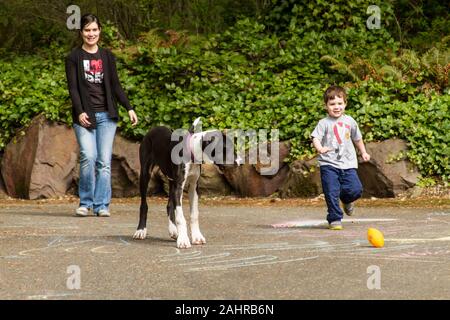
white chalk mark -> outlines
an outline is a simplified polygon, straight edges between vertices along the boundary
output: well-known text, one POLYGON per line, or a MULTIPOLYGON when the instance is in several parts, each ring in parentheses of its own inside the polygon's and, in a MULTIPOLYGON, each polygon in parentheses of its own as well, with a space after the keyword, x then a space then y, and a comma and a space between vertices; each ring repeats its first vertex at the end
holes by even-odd
MULTIPOLYGON (((289 221, 281 223, 274 224, 270 225, 274 228, 279 228, 302 227, 314 227, 327 226, 328 222, 325 220, 312 219, 310 220, 303 220, 289 221)), ((345 219, 341 221, 345 224, 350 223, 354 223, 363 222, 361 223, 370 222, 384 222, 395 221, 398 219, 384 218, 359 218, 357 219, 353 218, 351 219, 345 219)))
MULTIPOLYGON (((181 266, 190 265, 200 264, 215 263, 222 262, 220 261, 215 261, 216 259, 223 258, 230 256, 230 253, 228 252, 223 252, 225 253, 213 254, 208 256, 204 256, 193 258, 191 259, 202 259, 207 261, 197 261, 182 263, 178 264, 181 266)), ((227 260, 225 261, 229 261, 231 260, 227 260)))
POLYGON ((111 246, 109 245, 104 245, 102 246, 96 247, 92 249, 91 248, 91 252, 95 253, 110 254, 116 253, 117 252, 105 251, 101 250, 106 247, 111 246))
MULTIPOLYGON (((213 260, 220 258, 227 257, 231 254, 227 252, 223 252, 225 253, 215 254, 206 256, 188 257, 187 257, 184 259, 181 260, 197 260, 201 259, 203 260, 207 260, 206 263, 208 263, 213 260)), ((185 265, 201 263, 203 262, 194 261, 196 262, 183 263, 178 265, 185 265)))
POLYGON ((11 255, 7 256, 0 256, 0 258, 7 259, 23 259, 26 257, 23 257, 15 255, 11 255))
POLYGON ((56 243, 60 243, 64 238, 62 236, 58 236, 60 237, 57 237, 48 243, 48 246, 51 246, 55 244, 56 243))
POLYGON ((227 250, 251 250, 262 249, 275 248, 284 247, 290 244, 287 242, 282 242, 280 243, 264 243, 258 244, 238 245, 234 244, 230 245, 223 245, 222 247, 226 249, 227 250))
POLYGON ((50 294, 36 295, 32 295, 27 297, 27 299, 34 300, 46 300, 50 298, 63 297, 78 295, 80 294, 62 293, 48 293, 50 294))
POLYGON ((122 243, 126 245, 130 245, 130 243, 122 238, 120 237, 119 239, 122 243))
MULTIPOLYGON (((33 256, 35 255, 29 253, 50 250, 48 249, 53 249, 62 248, 66 246, 80 245, 80 244, 100 242, 101 243, 105 243, 111 245, 123 245, 123 243, 122 242, 118 243, 113 241, 106 240, 90 239, 86 239, 88 240, 73 241, 73 242, 69 240, 67 241, 59 241, 55 245, 56 241, 51 241, 50 244, 44 247, 40 247, 26 250, 24 250, 18 253, 19 256, 33 256)), ((64 249, 65 252, 69 252, 79 247, 70 247, 64 249)))
MULTIPOLYGON (((221 265, 210 266, 202 267, 190 268, 185 271, 188 272, 202 271, 221 270, 226 270, 234 268, 248 267, 260 265, 269 265, 274 264, 294 262, 310 260, 319 258, 319 256, 307 257, 293 259, 285 260, 278 260, 277 261, 278 257, 270 256, 264 256, 267 258, 257 261, 245 261, 236 263, 221 265)), ((251 258, 256 258, 255 256, 251 258)))
MULTIPOLYGON (((252 264, 259 262, 264 262, 277 260, 278 258, 277 256, 261 255, 260 256, 246 257, 233 259, 214 261, 212 263, 216 265, 204 268, 218 268, 220 269, 225 268, 232 266, 243 265, 241 266, 252 264)), ((196 262, 190 264, 212 264, 210 263, 212 262, 207 261, 205 262, 196 262)), ((182 264, 185 265, 187 264, 182 264)))
MULTIPOLYGON (((370 253, 378 255, 381 253, 384 253, 390 251, 395 251, 414 248, 417 245, 401 245, 397 246, 379 248, 376 248, 371 246, 369 247, 359 247, 356 252, 354 248, 346 248, 337 252, 341 253, 350 252, 355 255, 370 253)), ((361 242, 361 244, 362 244, 367 242, 361 242)))
POLYGON ((41 251, 64 246, 65 245, 81 244, 84 243, 90 242, 93 240, 83 240, 81 241, 72 242, 67 243, 63 242, 59 243, 56 245, 54 245, 42 247, 30 249, 19 252, 19 255, 24 256, 34 256, 27 253, 41 251))
POLYGON ((214 263, 222 263, 239 262, 254 261, 252 260, 261 261, 270 261, 278 259, 278 257, 276 256, 261 255, 259 256, 248 257, 242 258, 230 259, 228 260, 214 261, 214 263))
POLYGON ((430 222, 437 222, 441 224, 443 224, 450 225, 450 221, 446 221, 441 219, 437 219, 429 216, 428 218, 427 216, 427 223, 430 222))
MULTIPOLYGON (((278 249, 281 250, 301 250, 305 249, 306 251, 305 252, 326 251, 326 252, 331 251, 335 251, 339 249, 340 248, 347 248, 351 246, 353 250, 355 247, 360 246, 357 244, 340 244, 336 245, 318 246, 306 246, 308 245, 303 246, 299 245, 300 246, 294 246, 278 249)), ((274 249, 267 249, 270 250, 276 250, 274 249)))
MULTIPOLYGON (((304 232, 298 229, 290 229, 286 228, 282 230, 265 230, 253 231, 247 232, 247 234, 252 235, 270 235, 277 236, 289 234, 294 233, 302 233, 304 232)), ((318 237, 320 236, 321 237, 324 235, 317 235, 318 237)), ((306 235, 309 236, 311 235, 306 235)))
POLYGON ((402 262, 409 261, 417 262, 430 263, 447 263, 450 261, 448 260, 442 260, 441 258, 434 260, 427 260, 416 258, 409 257, 393 256, 384 256, 364 255, 344 254, 345 255, 336 256, 332 258, 343 258, 347 259, 348 258, 359 259, 363 258, 381 260, 386 260, 402 262))
POLYGON ((410 243, 416 243, 433 242, 446 241, 450 241, 450 236, 446 237, 436 238, 414 238, 406 239, 408 238, 402 239, 385 239, 385 242, 391 242, 410 243))
MULTIPOLYGON (((172 254, 163 255, 159 255, 159 257, 170 257, 180 255, 181 255, 180 251, 181 253, 180 249, 176 248, 172 248, 175 249, 176 252, 172 254)), ((187 254, 189 253, 185 253, 183 254, 187 254)))
POLYGON ((361 240, 356 240, 349 243, 331 244, 325 241, 314 241, 313 243, 305 244, 290 244, 286 242, 280 243, 265 243, 261 244, 239 245, 228 245, 222 246, 227 250, 262 250, 271 251, 294 250, 304 249, 319 250, 321 251, 334 249, 342 247, 347 248, 350 246, 353 248, 362 245, 360 244, 364 242, 361 240))
POLYGON ((435 216, 450 216, 450 211, 448 212, 441 211, 439 212, 434 212, 430 213, 427 215, 428 217, 435 216))
POLYGON ((202 254, 201 253, 200 251, 192 251, 194 252, 182 253, 181 253, 175 256, 172 256, 175 258, 171 259, 166 259, 160 260, 163 262, 170 261, 174 261, 183 260, 187 259, 191 257, 196 257, 202 254))

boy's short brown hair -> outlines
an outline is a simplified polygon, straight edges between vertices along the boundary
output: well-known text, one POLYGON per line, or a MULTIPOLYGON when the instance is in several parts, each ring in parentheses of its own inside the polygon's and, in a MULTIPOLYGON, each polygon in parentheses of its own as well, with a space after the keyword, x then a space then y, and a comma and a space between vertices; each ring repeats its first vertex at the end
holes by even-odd
POLYGON ((328 101, 335 98, 336 96, 340 97, 345 101, 343 102, 347 103, 347 96, 346 92, 344 88, 340 86, 338 86, 334 85, 327 88, 324 94, 324 101, 326 105, 328 101))

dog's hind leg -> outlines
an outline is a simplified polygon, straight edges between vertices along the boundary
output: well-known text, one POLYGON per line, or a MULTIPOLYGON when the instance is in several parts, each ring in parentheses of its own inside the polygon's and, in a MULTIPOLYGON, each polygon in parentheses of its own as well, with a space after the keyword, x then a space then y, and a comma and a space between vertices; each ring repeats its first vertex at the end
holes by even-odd
POLYGON ((153 168, 153 161, 151 151, 151 145, 147 144, 148 145, 142 144, 140 148, 140 160, 141 166, 139 183, 140 185, 140 195, 141 199, 140 210, 140 214, 138 226, 136 231, 133 237, 135 239, 145 239, 147 234, 147 228, 146 228, 148 208, 147 201, 147 194, 148 184, 150 179, 151 171, 153 168))
POLYGON ((178 236, 177 228, 175 222, 175 203, 174 198, 175 184, 174 182, 169 180, 169 198, 167 207, 168 221, 168 228, 169 234, 172 239, 177 240, 178 236))
POLYGON ((192 179, 189 185, 189 190, 188 190, 190 202, 190 218, 191 234, 192 244, 198 245, 205 244, 206 240, 200 231, 199 223, 199 219, 198 200, 199 199, 197 190, 198 188, 198 180, 200 173, 200 169, 197 175, 192 179))

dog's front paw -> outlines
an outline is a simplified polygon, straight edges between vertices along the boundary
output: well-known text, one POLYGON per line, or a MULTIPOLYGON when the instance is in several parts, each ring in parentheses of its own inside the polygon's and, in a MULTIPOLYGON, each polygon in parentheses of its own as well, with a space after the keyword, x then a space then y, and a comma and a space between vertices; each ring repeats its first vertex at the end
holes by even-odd
POLYGON ((197 233, 192 233, 192 244, 197 245, 202 245, 206 243, 206 241, 203 235, 199 232, 197 233))
POLYGON ((147 233, 147 229, 145 228, 143 229, 138 229, 133 236, 134 239, 138 239, 142 240, 146 238, 147 233))
POLYGON ((177 239, 177 248, 182 249, 190 248, 191 246, 189 239, 187 235, 179 235, 177 239))

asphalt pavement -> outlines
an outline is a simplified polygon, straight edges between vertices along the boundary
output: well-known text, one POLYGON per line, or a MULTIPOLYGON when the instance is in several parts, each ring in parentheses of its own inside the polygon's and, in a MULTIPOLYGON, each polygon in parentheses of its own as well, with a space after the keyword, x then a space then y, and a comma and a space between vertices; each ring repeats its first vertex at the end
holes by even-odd
MULTIPOLYGON (((176 249, 176 242, 168 236, 165 203, 150 201, 148 236, 145 240, 132 240, 138 221, 139 201, 111 205, 112 216, 108 218, 93 217, 80 218, 73 215, 77 203, 2 203, 0 209, 0 299, 162 299, 166 300, 241 299, 275 300, 290 299, 450 299, 450 209, 357 206, 355 216, 344 218, 344 231, 331 231, 326 227, 324 206, 268 206, 200 204, 200 225, 207 244, 186 249, 176 249), (385 247, 373 248, 367 240, 368 227, 380 229, 385 237, 385 247)), ((188 206, 184 205, 185 215, 189 220, 188 206)))

